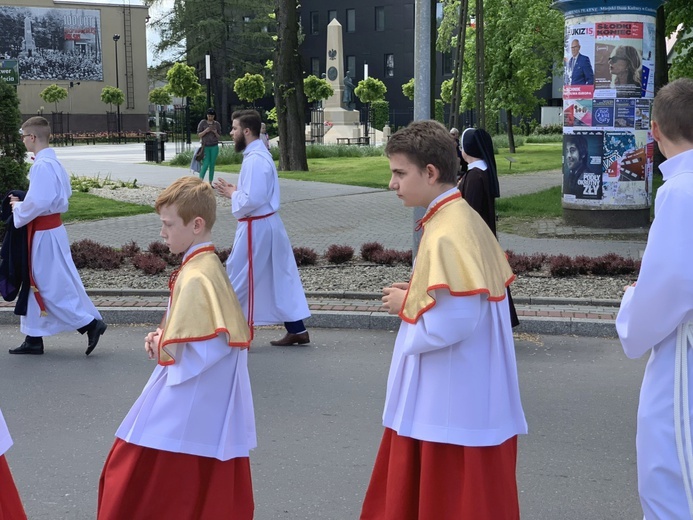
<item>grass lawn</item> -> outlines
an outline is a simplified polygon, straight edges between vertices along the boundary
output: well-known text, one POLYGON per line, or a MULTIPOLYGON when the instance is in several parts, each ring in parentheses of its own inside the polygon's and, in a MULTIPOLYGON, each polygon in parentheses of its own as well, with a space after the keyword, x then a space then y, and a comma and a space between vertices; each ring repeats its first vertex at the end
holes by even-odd
POLYGON ((96 220, 106 218, 136 215, 154 212, 154 208, 148 206, 116 201, 81 192, 73 192, 69 204, 69 209, 67 213, 63 214, 62 218, 64 222, 77 221, 96 220))
MULTIPOLYGON (((361 186, 386 189, 390 180, 389 161, 385 156, 378 157, 361 157, 351 158, 339 157, 308 160, 309 172, 294 171, 279 172, 279 178, 361 186)), ((510 155, 506 149, 500 149, 496 159, 499 175, 525 173, 561 169, 562 143, 541 143, 539 144, 526 144, 521 147, 517 148, 517 153, 510 155), (514 157, 516 161, 509 170, 506 157, 514 157)), ((218 173, 227 172, 236 173, 240 171, 240 165, 222 165, 215 168, 218 173)))

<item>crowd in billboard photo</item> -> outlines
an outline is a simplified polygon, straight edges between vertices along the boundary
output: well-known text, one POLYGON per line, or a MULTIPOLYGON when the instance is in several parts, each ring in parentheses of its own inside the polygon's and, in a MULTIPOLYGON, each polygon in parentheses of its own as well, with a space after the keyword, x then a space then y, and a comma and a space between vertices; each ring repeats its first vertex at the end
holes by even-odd
POLYGON ((19 60, 19 71, 21 80, 62 80, 103 81, 100 11, 87 9, 42 8, 7 6, 0 6, 0 25, 3 29, 0 33, 0 56, 19 60))

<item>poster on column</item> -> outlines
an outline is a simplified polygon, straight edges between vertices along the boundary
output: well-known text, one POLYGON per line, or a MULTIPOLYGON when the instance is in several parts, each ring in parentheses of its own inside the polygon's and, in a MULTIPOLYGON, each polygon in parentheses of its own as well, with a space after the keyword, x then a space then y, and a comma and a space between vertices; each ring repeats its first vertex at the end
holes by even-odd
POLYGON ((640 98, 643 87, 643 22, 620 21, 618 22, 601 22, 595 23, 595 55, 594 98, 640 98))
POLYGON ((576 131, 572 133, 563 134, 563 198, 567 201, 575 201, 579 199, 584 203, 599 203, 602 198, 602 177, 603 131, 576 131))
POLYGON ((605 132, 604 139, 604 159, 603 200, 604 204, 625 205, 643 205, 651 203, 651 188, 653 165, 654 142, 650 132, 646 130, 618 131, 605 132))
POLYGON ((594 72, 593 67, 595 43, 593 23, 580 23, 582 24, 566 25, 564 61, 564 84, 563 99, 592 99, 594 90, 594 72))

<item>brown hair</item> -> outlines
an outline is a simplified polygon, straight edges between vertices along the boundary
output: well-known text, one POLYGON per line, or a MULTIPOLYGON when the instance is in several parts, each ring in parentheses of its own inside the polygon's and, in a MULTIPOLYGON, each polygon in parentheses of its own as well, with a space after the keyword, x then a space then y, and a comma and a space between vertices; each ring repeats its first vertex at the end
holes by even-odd
POLYGON ((459 162, 456 152, 456 144, 444 126, 436 121, 427 120, 414 122, 408 126, 394 133, 386 145, 385 154, 389 157, 394 154, 404 154, 423 171, 429 163, 434 166, 440 171, 439 182, 446 184, 455 184, 459 162))
POLYGON ((178 214, 186 225, 197 216, 204 220, 206 229, 211 231, 216 219, 216 200, 214 192, 210 185, 197 177, 187 176, 178 179, 166 188, 158 197, 155 203, 155 209, 158 214, 162 207, 176 205, 178 214))
POLYGON ((239 110, 232 113, 232 120, 238 120, 240 126, 244 129, 249 129, 252 135, 259 138, 261 127, 261 118, 259 113, 254 110, 239 110))
POLYGON ((687 78, 680 78, 661 88, 656 95, 652 109, 652 120, 656 121, 662 134, 674 143, 685 141, 693 144, 693 120, 690 115, 690 111, 693 104, 693 79, 687 78))
POLYGON ((47 120, 40 116, 35 116, 26 120, 21 127, 23 133, 31 133, 35 135, 42 141, 48 142, 51 134, 50 126, 47 120))

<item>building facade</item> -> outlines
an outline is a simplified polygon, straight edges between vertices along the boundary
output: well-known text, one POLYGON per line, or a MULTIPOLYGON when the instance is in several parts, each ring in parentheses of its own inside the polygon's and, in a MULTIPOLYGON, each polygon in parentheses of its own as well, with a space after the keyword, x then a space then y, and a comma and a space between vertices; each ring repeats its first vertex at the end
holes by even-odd
POLYGON ((54 133, 103 132, 114 129, 116 118, 107 116, 107 112, 117 112, 116 107, 101 102, 101 91, 106 86, 117 86, 123 91, 125 99, 120 107, 122 131, 145 131, 148 127, 148 95, 146 41, 145 31, 149 10, 138 0, 6 0, 0 7, 0 57, 18 61, 19 73, 19 84, 17 88, 21 112, 25 118, 42 113, 52 124, 54 133), (52 83, 68 90, 68 97, 56 105, 43 101, 39 94, 52 83))
MULTIPOLYGON (((327 26, 334 17, 342 24, 345 68, 356 84, 363 79, 366 64, 369 76, 381 80, 387 88, 386 98, 390 105, 391 126, 399 127, 407 124, 413 119, 413 102, 402 94, 402 85, 414 77, 414 34, 415 4, 413 0, 302 0, 301 5, 301 23, 305 37, 300 48, 305 72, 319 77, 326 72, 327 51, 326 46, 327 26)), ((452 76, 452 61, 449 54, 437 53, 436 80, 436 95, 440 95, 440 82, 452 76)))

